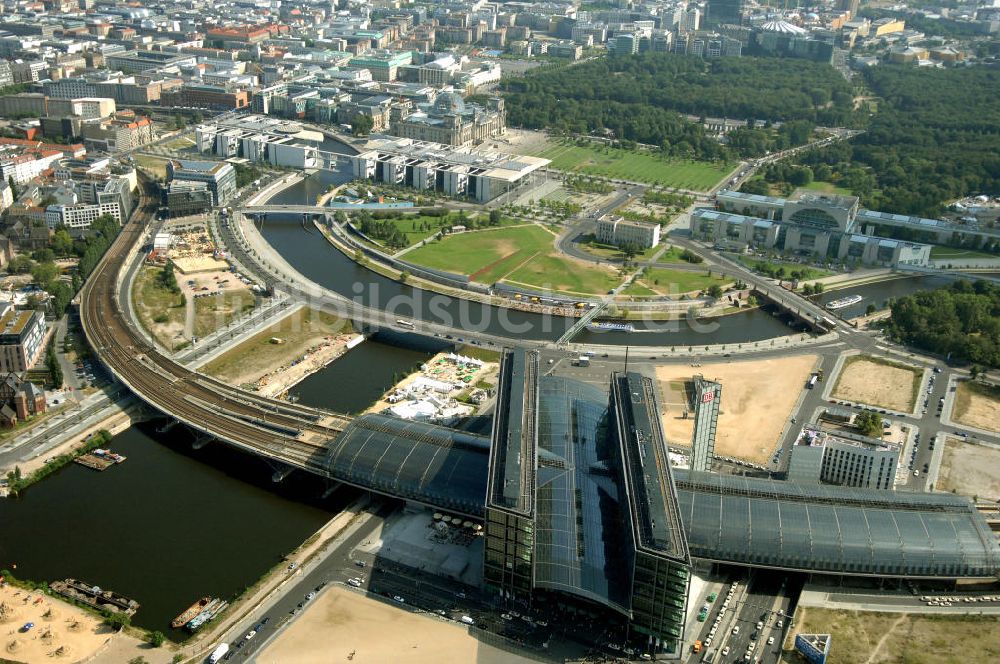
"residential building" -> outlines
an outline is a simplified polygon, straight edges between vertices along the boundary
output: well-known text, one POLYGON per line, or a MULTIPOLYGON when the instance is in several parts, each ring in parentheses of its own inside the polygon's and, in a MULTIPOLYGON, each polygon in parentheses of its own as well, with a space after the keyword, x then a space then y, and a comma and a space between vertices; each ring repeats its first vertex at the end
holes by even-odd
POLYGON ((41 355, 46 331, 45 314, 36 310, 17 310, 10 302, 0 302, 0 373, 23 372, 33 368, 41 355))
POLYGON ((41 414, 45 412, 47 405, 45 390, 31 382, 23 379, 14 372, 8 372, 4 378, 0 379, 0 424, 8 428, 15 426, 20 421, 24 421, 37 414, 41 414))
POLYGON ((657 246, 660 240, 661 224, 629 220, 619 217, 605 217, 598 221, 596 236, 598 242, 619 246, 632 243, 642 250, 657 246))
POLYGON ((705 380, 703 376, 698 375, 694 377, 694 427, 691 452, 691 471, 711 471, 714 460, 714 450, 721 399, 722 385, 717 382, 705 380))
POLYGON ((112 118, 96 123, 85 123, 82 128, 81 135, 89 149, 94 149, 105 152, 117 152, 129 150, 152 142, 156 137, 151 119, 147 117, 137 117, 133 114, 121 113, 112 118))

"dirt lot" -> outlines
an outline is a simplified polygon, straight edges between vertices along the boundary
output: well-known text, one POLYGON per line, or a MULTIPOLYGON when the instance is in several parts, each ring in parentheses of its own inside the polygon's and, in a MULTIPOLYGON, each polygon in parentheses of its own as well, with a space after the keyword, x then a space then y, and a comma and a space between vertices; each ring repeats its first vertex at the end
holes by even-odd
POLYGON ((349 325, 332 316, 309 309, 299 309, 201 368, 204 372, 235 385, 244 385, 255 382, 268 373, 288 364, 310 350, 325 344, 332 338, 342 334, 350 334, 352 330, 349 325), (281 339, 284 343, 278 344, 269 342, 273 338, 281 339))
POLYGON ((3 641, 0 651, 0 661, 33 662, 55 661, 68 663, 82 661, 93 655, 103 644, 114 636, 113 632, 98 619, 69 604, 48 596, 23 590, 10 585, 0 588, 0 631, 3 641), (22 626, 32 621, 35 625, 27 632, 21 631, 22 626))
POLYGON ((694 374, 702 373, 706 379, 720 381, 723 387, 718 430, 715 450, 718 455, 736 457, 763 464, 769 460, 779 436, 816 362, 816 355, 794 355, 786 358, 712 364, 705 364, 696 368, 686 365, 669 365, 656 368, 664 404, 663 427, 666 436, 671 445, 689 446, 694 426, 693 412, 687 419, 682 418, 687 402, 685 392, 694 374))
POLYGON ((799 609, 796 628, 790 632, 781 661, 790 664, 803 664, 807 661, 793 650, 795 633, 828 633, 832 635, 831 648, 828 660, 831 664, 969 664, 973 662, 999 661, 1000 655, 1000 619, 993 617, 916 615, 821 609, 810 607, 799 609))
POLYGON ((956 422, 977 428, 1000 433, 1000 385, 989 385, 964 381, 959 383, 957 387, 955 405, 952 419, 956 422))
POLYGON ((959 438, 947 437, 936 488, 941 491, 953 491, 961 494, 984 497, 995 500, 1000 500, 1000 475, 997 471, 1000 467, 1000 450, 980 445, 971 444, 959 438))
POLYGON ((535 661, 480 642, 462 625, 414 613, 339 587, 331 587, 316 599, 302 615, 259 655, 260 662, 294 662, 298 664, 325 664, 350 660, 358 664, 392 662, 437 664, 443 662, 476 662, 480 664, 525 664, 535 661))
POLYGON ((859 355, 846 358, 831 397, 902 412, 912 412, 915 402, 915 392, 919 388, 921 372, 917 369, 889 362, 880 358, 859 355))

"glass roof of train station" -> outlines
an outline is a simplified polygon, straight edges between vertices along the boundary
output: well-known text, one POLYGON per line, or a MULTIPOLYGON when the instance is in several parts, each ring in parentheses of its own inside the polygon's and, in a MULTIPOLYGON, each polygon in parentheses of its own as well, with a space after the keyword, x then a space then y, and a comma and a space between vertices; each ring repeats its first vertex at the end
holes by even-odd
POLYGON ((747 565, 844 574, 950 578, 995 576, 1000 565, 1000 546, 969 498, 950 494, 870 490, 674 470, 679 500, 692 556, 747 565))
MULTIPOLYGON (((680 512, 691 557, 743 565, 850 575, 959 578, 995 576, 1000 568, 1000 544, 969 498, 950 494, 868 490, 704 473, 673 469, 680 512)), ((566 379, 543 378, 540 382, 539 416, 537 578, 551 587, 567 586, 615 604, 622 601, 609 569, 617 547, 607 521, 620 515, 618 496, 607 465, 603 436, 607 402, 601 390, 566 379)), ((330 477, 363 488, 470 516, 482 516, 485 507, 489 450, 489 439, 430 424, 370 414, 358 417, 329 447, 327 459, 330 477)))

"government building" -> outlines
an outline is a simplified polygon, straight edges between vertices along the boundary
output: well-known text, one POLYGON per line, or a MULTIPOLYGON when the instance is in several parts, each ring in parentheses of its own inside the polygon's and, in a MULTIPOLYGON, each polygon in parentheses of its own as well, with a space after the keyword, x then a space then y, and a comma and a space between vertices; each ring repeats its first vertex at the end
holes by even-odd
POLYGON ((691 215, 692 237, 742 248, 752 247, 814 257, 821 260, 893 267, 899 265, 926 266, 930 258, 931 245, 873 235, 875 228, 865 221, 870 212, 859 209, 859 198, 852 196, 823 194, 800 188, 788 199, 724 190, 716 196, 716 209, 698 208, 691 215))

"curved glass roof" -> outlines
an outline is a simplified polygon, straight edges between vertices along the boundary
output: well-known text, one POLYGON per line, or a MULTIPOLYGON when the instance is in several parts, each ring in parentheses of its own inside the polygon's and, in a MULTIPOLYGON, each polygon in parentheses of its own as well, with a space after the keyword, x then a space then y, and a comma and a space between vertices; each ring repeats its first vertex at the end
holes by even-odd
POLYGON ((333 478, 380 493, 427 504, 468 515, 479 516, 483 514, 485 503, 489 439, 431 424, 376 414, 358 416, 329 446, 326 461, 328 471, 333 478))
POLYGON ((691 556, 757 566, 857 575, 879 575, 923 577, 993 577, 1000 566, 1000 546, 969 498, 947 494, 877 491, 674 470, 691 556))

